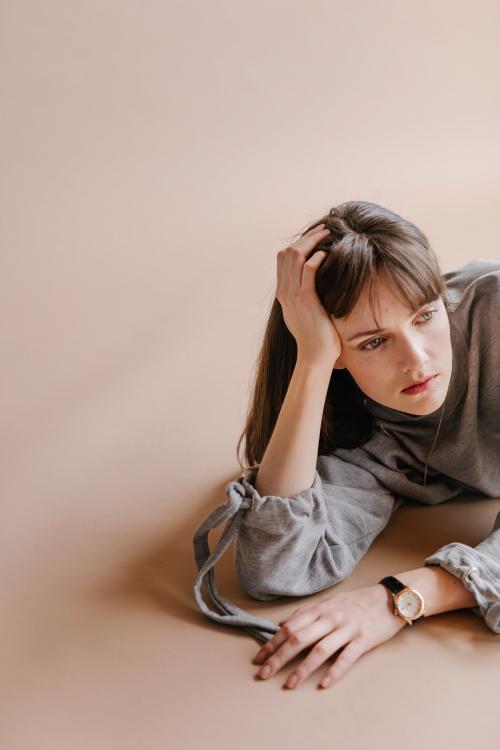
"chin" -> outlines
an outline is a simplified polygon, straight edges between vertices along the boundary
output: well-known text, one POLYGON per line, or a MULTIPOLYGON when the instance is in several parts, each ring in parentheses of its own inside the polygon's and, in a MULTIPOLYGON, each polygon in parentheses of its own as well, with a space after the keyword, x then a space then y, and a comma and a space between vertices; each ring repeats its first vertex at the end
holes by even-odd
POLYGON ((434 412, 442 406, 442 402, 436 404, 432 406, 422 407, 418 409, 416 408, 410 412, 416 416, 424 416, 430 414, 434 412))
POLYGON ((406 403, 400 408, 407 413, 416 415, 417 416, 424 416, 433 413, 443 405, 445 398, 443 397, 428 399, 425 402, 417 403, 410 405, 406 403))

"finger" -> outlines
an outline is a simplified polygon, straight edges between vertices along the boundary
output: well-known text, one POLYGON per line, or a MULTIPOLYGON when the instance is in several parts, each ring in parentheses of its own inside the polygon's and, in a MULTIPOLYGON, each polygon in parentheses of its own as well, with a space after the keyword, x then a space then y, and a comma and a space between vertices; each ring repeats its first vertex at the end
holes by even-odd
POLYGON ((321 687, 327 688, 337 682, 342 676, 360 657, 366 650, 365 645, 360 637, 352 639, 339 655, 333 664, 322 678, 320 682, 321 687))
POLYGON ((304 612, 297 627, 296 621, 294 617, 294 613, 290 616, 279 622, 280 626, 285 623, 287 623, 286 627, 281 627, 279 631, 269 640, 264 644, 254 658, 254 663, 262 665, 291 635, 296 630, 304 626, 312 623, 319 618, 320 612, 309 606, 304 612), (293 619, 293 625, 289 626, 293 619))
MULTIPOLYGON (((281 645, 266 660, 258 674, 265 679, 275 674, 288 662, 305 649, 330 632, 332 627, 331 621, 324 617, 299 629, 295 628, 281 645), (266 673, 262 673, 265 667, 272 668, 266 673)), ((289 627, 285 625, 285 630, 289 627)))
POLYGON ((313 269, 317 268, 328 254, 328 252, 324 250, 319 250, 314 252, 311 256, 304 264, 304 268, 308 268, 313 269))
POLYGON ((307 612, 311 610, 316 605, 307 604, 309 605, 303 605, 299 607, 294 610, 288 615, 278 622, 281 627, 285 622, 289 621, 300 613, 307 612))
MULTIPOLYGON (((304 232, 297 234, 290 244, 290 246, 293 245, 299 246, 302 245, 304 240, 309 238, 321 232, 330 231, 330 230, 326 228, 324 223, 321 223, 312 227, 308 230, 304 232)), ((316 238, 316 242, 319 240, 316 238)))
POLYGON ((283 625, 289 626, 289 633, 292 633, 301 628, 316 621, 321 616, 322 612, 321 608, 316 604, 310 604, 306 606, 298 608, 282 621, 283 625))
POLYGON ((277 633, 262 646, 253 659, 254 664, 262 665, 286 639, 287 637, 281 628, 277 633))
POLYGON ((297 687, 316 669, 320 666, 333 654, 353 637, 353 630, 352 625, 346 625, 336 628, 328 618, 324 617, 320 622, 326 624, 324 637, 319 636, 314 640, 318 641, 307 656, 287 679, 287 686, 292 687, 297 687), (290 685, 289 683, 296 674, 297 678, 294 685, 290 685))
POLYGON ((283 292, 287 294, 297 294, 300 289, 302 282, 302 275, 305 259, 319 242, 327 236, 330 230, 326 228, 320 231, 304 235, 299 239, 290 244, 285 250, 284 262, 282 268, 282 284, 283 292))
POLYGON ((297 609, 289 616, 278 623, 281 626, 279 631, 261 648, 255 657, 255 662, 261 664, 270 656, 297 630, 307 625, 312 623, 319 618, 321 613, 314 607, 309 606, 302 611, 300 615, 296 615, 302 608, 297 609), (282 627, 286 622, 286 627, 282 627))
POLYGON ((304 264, 302 270, 302 275, 301 284, 304 289, 315 289, 315 277, 317 270, 328 254, 326 251, 319 250, 315 252, 304 264))
POLYGON ((312 227, 302 234, 302 236, 305 236, 321 230, 325 227, 325 224, 326 223, 322 222, 312 227))
POLYGON ((289 246, 294 246, 306 252, 310 252, 320 241, 321 239, 329 234, 331 230, 323 225, 319 225, 302 234, 292 241, 289 246))

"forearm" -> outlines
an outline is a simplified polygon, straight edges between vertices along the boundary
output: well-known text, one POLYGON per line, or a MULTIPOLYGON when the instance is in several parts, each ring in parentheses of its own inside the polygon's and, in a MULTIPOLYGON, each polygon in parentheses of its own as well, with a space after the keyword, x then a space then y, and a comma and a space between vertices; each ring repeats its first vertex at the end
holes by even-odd
POLYGON ((311 487, 315 474, 322 417, 332 369, 328 364, 303 362, 299 356, 272 435, 264 455, 255 480, 255 488, 261 495, 292 496, 311 487))
MULTIPOLYGON (((415 589, 422 595, 425 604, 424 611, 424 617, 428 617, 433 615, 458 609, 475 607, 477 602, 473 594, 465 587, 460 579, 438 566, 426 566, 399 573, 392 574, 406 585, 415 589)), ((380 588, 389 593, 382 584, 380 588)))

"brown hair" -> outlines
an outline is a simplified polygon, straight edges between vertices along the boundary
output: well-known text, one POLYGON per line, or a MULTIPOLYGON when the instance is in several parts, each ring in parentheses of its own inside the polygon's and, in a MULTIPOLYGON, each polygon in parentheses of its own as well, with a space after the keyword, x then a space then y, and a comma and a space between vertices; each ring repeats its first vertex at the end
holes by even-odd
MULTIPOLYGON (((382 206, 366 201, 346 201, 335 207, 294 237, 298 238, 322 222, 330 231, 329 235, 316 245, 306 259, 319 250, 328 251, 316 274, 316 289, 321 303, 332 316, 339 318, 350 314, 367 282, 370 308, 376 320, 373 308, 373 284, 379 270, 384 271, 403 301, 414 311, 441 295, 447 311, 451 304, 437 258, 424 233, 414 224, 382 206)), ((296 341, 284 322, 281 304, 275 296, 268 318, 263 341, 257 358, 253 389, 244 429, 237 443, 237 457, 242 471, 259 466, 271 437, 294 370, 297 352, 296 341), (240 443, 245 438, 245 467, 239 457, 240 443)), ((363 395, 347 369, 333 369, 323 411, 318 449, 320 455, 331 453, 338 447, 351 448, 364 444, 373 434, 374 418, 363 404, 363 395)))

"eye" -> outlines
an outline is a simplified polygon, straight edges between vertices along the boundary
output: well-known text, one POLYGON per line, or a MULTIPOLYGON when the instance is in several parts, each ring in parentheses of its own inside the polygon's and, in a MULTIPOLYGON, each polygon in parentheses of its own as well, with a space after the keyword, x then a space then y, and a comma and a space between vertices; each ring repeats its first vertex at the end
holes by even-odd
POLYGON ((371 344, 381 340, 381 337, 377 337, 366 344, 361 346, 361 349, 371 351, 377 348, 379 348, 379 346, 375 347, 372 347, 371 344))
MULTIPOLYGON (((377 337, 367 343, 360 346, 361 350, 372 351, 380 348, 380 345, 376 346, 370 346, 380 340, 381 341, 383 337, 377 337)), ((430 309, 423 312, 420 317, 427 315, 431 316, 422 321, 424 323, 428 322, 433 319, 432 313, 439 311, 436 309, 430 309)))

